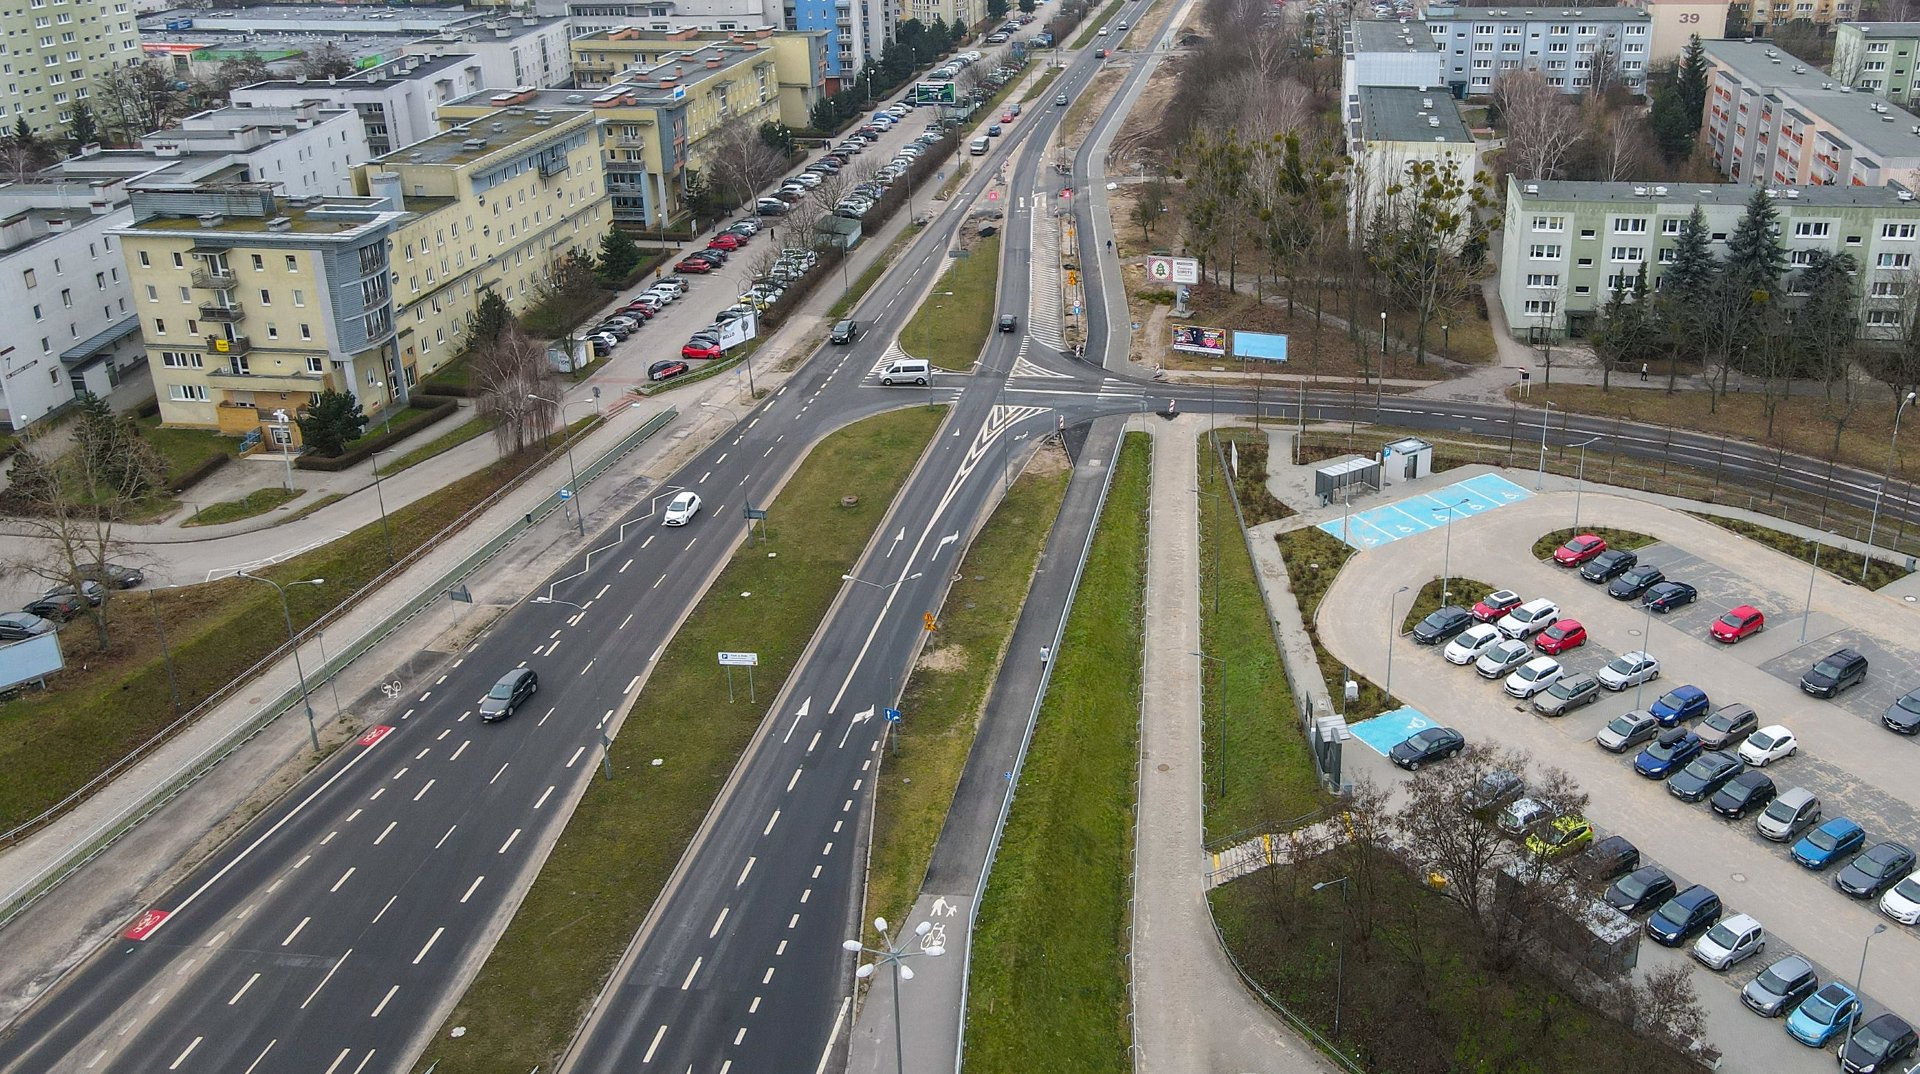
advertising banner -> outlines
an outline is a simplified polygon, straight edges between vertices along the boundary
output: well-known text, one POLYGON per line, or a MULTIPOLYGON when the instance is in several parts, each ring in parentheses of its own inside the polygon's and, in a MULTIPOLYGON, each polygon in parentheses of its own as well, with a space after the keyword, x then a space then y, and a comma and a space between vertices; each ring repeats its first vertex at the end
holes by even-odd
POLYGON ((1171 326, 1172 350, 1216 356, 1224 356, 1227 349, 1227 334, 1225 329, 1181 325, 1171 326))
POLYGON ((1278 362, 1286 362, 1288 337, 1283 334, 1274 334, 1236 330, 1233 334, 1233 353, 1237 358, 1278 362))
POLYGON ((1197 259, 1156 255, 1151 255, 1146 259, 1150 279, 1157 284, 1176 284, 1193 285, 1199 283, 1199 263, 1197 259))
POLYGON ((916 102, 921 105, 935 104, 952 105, 957 104, 957 86, 952 82, 921 81, 916 84, 916 102))
POLYGON ((730 350, 757 336, 757 316, 750 313, 720 326, 720 345, 723 350, 730 350))

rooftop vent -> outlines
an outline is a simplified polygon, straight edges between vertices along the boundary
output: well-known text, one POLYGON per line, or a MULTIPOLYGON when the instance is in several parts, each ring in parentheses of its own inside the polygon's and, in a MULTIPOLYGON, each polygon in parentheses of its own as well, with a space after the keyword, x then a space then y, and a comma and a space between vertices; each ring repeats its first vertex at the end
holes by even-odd
POLYGON ((292 219, 284 216, 275 217, 268 221, 267 228, 270 232, 286 232, 291 230, 292 224, 292 219))
POLYGON ((216 212, 202 213, 197 217, 200 228, 209 229, 217 228, 223 225, 225 221, 224 215, 216 212))
POLYGON ((1786 197, 1790 200, 1798 199, 1801 195, 1801 191, 1794 189, 1788 189, 1786 192, 1786 197))
POLYGON ((1655 196, 1663 197, 1668 194, 1668 188, 1663 185, 1659 186, 1654 186, 1653 191, 1655 196))
POLYGON ((1540 190, 1538 183, 1526 183, 1523 188, 1525 194, 1538 194, 1540 190))
POLYGON ((1428 125, 1433 128, 1437 128, 1441 125, 1439 117, 1428 117, 1428 125))
POLYGON ((490 129, 495 133, 503 133, 506 129, 506 125, 501 122, 494 122, 490 124, 490 129))
POLYGON ((1429 97, 1422 97, 1421 106, 1424 109, 1430 109, 1434 107, 1432 99, 1429 97))
POLYGON ((463 150, 474 151, 484 148, 487 144, 487 140, 483 138, 475 138, 463 139, 462 146, 463 150))
POLYGON ((1896 192, 1896 196, 1899 201, 1906 202, 1914 201, 1914 194, 1909 191, 1901 190, 1896 192))

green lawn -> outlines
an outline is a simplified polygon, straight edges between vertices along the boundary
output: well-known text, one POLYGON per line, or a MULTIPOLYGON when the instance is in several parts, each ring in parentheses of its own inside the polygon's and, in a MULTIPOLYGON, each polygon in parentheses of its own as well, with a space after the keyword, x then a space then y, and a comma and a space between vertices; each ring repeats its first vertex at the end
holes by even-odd
POLYGON ((1821 569, 1843 580, 1876 590, 1911 573, 1903 567, 1877 558, 1870 561, 1864 573, 1859 553, 1847 552, 1829 544, 1820 543, 1741 519, 1694 513, 1696 517, 1811 564, 1816 562, 1816 548, 1821 569))
POLYGON ((1039 1062, 1051 1074, 1110 1074, 1128 1069, 1128 954, 1131 846, 1141 676, 1150 441, 1145 434, 1129 433, 1125 440, 1051 679, 973 938, 965 1065, 972 1074, 1029 1074, 1039 1062))
POLYGON ((1412 602, 1400 628, 1403 633, 1410 630, 1425 617, 1443 606, 1442 593, 1443 584, 1450 592, 1444 603, 1470 609, 1483 598, 1496 590, 1495 586, 1470 578, 1455 575, 1448 579, 1434 578, 1424 584, 1412 602))
POLYGON ((1388 708, 1384 691, 1357 673, 1346 672, 1359 687, 1358 699, 1352 703, 1342 702, 1342 674, 1345 668, 1320 642, 1314 617, 1319 605, 1340 569, 1354 552, 1350 547, 1317 527, 1304 527, 1276 535, 1276 542, 1287 567, 1290 581, 1323 676, 1332 695, 1335 709, 1352 722, 1378 714, 1388 708))
MULTIPOLYGON (((1292 516, 1295 512, 1271 494, 1268 488, 1270 440, 1265 429, 1237 428, 1222 428, 1216 434, 1221 443, 1220 451, 1225 457, 1229 466, 1236 466, 1233 482, 1246 523, 1250 527, 1292 516)), ((1203 454, 1214 450, 1203 440, 1201 447, 1203 454)))
POLYGON ((1535 559, 1549 559, 1554 551, 1576 535, 1589 534, 1598 536, 1605 540, 1610 547, 1632 550, 1654 543, 1658 538, 1636 532, 1605 527, 1585 526, 1578 529, 1559 529, 1543 535, 1535 541, 1532 550, 1535 559))
POLYGON ((901 698, 904 732, 880 771, 868 871, 867 913, 904 921, 918 891, 973 741, 988 692, 993 684, 1068 483, 1069 473, 1064 467, 1049 466, 1019 477, 969 548, 938 616, 939 630, 930 638, 901 698))
POLYGON ((202 464, 211 457, 222 454, 232 457, 238 457, 239 438, 224 436, 204 429, 168 428, 162 426, 157 416, 136 419, 141 435, 159 451, 166 461, 169 475, 183 474, 202 464))
POLYGON ((1022 98, 1023 103, 1032 102, 1040 98, 1047 90, 1059 73, 1060 69, 1056 67, 1051 67, 1043 72, 1022 98))
POLYGON ((1204 836, 1210 840, 1259 825, 1282 822, 1307 814, 1322 804, 1318 783, 1246 542, 1236 518, 1224 476, 1202 433, 1198 468, 1202 636, 1203 668, 1203 734, 1206 807, 1204 836))
POLYGON ((1089 15, 1085 24, 1085 28, 1078 38, 1073 41, 1072 48, 1077 49, 1087 46, 1097 35, 1100 27, 1109 25, 1117 18, 1126 0, 1114 0, 1104 8, 1089 15))
POLYGON ((437 389, 444 388, 466 389, 471 387, 471 367, 464 354, 422 378, 420 389, 425 392, 432 393, 437 389))
POLYGON ((900 334, 901 346, 910 354, 928 357, 938 369, 967 370, 974 365, 995 322, 1000 236, 995 235, 976 242, 968 257, 953 260, 930 295, 900 334))
POLYGON ((217 502, 205 506, 181 523, 185 526, 207 526, 243 520, 269 512, 303 495, 306 490, 297 488, 289 490, 278 485, 256 490, 237 500, 217 502))
POLYGON ((375 460, 382 476, 389 476, 432 458, 491 431, 495 423, 485 418, 475 417, 457 426, 425 444, 397 457, 375 460))
POLYGON ((766 711, 765 703, 724 705, 725 685, 712 653, 749 644, 759 654, 759 695, 771 699, 794 666, 855 562, 946 413, 917 407, 869 418, 822 441, 770 505, 771 539, 740 548, 657 661, 612 750, 613 781, 594 780, 497 946, 421 1061, 438 1064, 439 1074, 514 1073, 550 1068, 639 926, 766 711), (857 508, 840 506, 847 489, 861 490, 857 508), (448 1037, 453 1026, 467 1027, 464 1037, 448 1037))
POLYGON ((829 309, 824 320, 835 321, 844 318, 875 284, 895 259, 902 248, 919 233, 919 227, 910 223, 888 248, 854 279, 851 286, 829 309))

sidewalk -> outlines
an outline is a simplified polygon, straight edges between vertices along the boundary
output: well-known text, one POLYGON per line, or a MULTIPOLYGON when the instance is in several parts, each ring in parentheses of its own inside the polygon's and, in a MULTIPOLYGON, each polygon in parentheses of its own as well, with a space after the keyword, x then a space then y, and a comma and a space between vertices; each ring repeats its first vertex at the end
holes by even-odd
POLYGON ((1146 651, 1157 654, 1144 668, 1134 879, 1133 988, 1137 1068, 1155 1074, 1242 1074, 1246 1072, 1319 1072, 1332 1068, 1284 1028, 1278 1017, 1245 989, 1217 940, 1206 901, 1207 869, 1202 839, 1201 672, 1199 657, 1199 536, 1197 531, 1196 438, 1205 427, 1205 418, 1188 417, 1154 425, 1153 505, 1148 552, 1146 651))

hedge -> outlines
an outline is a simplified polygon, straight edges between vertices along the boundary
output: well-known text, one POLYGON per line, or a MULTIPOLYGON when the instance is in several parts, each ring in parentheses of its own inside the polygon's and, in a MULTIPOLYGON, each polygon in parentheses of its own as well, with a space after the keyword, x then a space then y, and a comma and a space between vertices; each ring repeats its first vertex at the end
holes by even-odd
POLYGON ((374 452, 386 449, 426 427, 447 417, 458 408, 458 400, 452 397, 417 393, 412 396, 411 406, 426 408, 425 412, 395 424, 387 431, 355 440, 344 453, 335 457, 322 457, 306 453, 296 459, 294 465, 302 469, 329 472, 335 472, 349 468, 369 458, 374 452))
POLYGON ((182 474, 171 475, 166 487, 170 493, 179 494, 189 489, 228 463, 234 456, 223 453, 211 456, 182 474))

